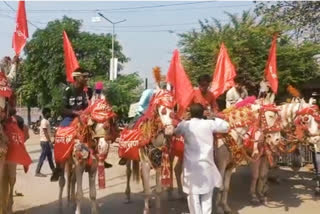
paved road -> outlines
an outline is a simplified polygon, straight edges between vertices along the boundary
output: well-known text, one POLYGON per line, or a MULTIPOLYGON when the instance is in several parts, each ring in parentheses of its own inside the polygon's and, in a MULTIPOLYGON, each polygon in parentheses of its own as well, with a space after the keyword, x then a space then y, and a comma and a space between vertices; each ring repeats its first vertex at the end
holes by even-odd
MULTIPOLYGON (((306 170, 294 174, 290 169, 280 169, 275 172, 281 179, 281 184, 271 184, 270 188, 269 199, 266 205, 254 207, 249 203, 249 193, 248 195, 250 175, 248 168, 242 167, 233 175, 230 194, 230 204, 235 213, 244 214, 320 214, 320 199, 313 196, 314 182, 311 180, 312 174, 306 170)), ((27 143, 27 148, 32 157, 33 163, 28 173, 25 175, 21 167, 18 168, 16 191, 24 193, 23 197, 15 197, 14 209, 16 214, 55 214, 59 213, 57 201, 58 195, 58 183, 51 183, 49 180, 50 171, 47 162, 44 165, 42 172, 49 176, 45 178, 34 177, 34 173, 40 153, 40 148, 37 136, 32 135, 30 140, 27 143)), ((127 213, 134 214, 141 214, 143 207, 143 197, 141 184, 132 183, 133 203, 129 204, 124 204, 125 197, 123 193, 125 188, 125 168, 117 165, 118 157, 115 149, 113 149, 107 160, 115 165, 113 168, 106 170, 106 182, 107 188, 103 190, 98 190, 97 194, 100 213, 107 214, 123 214, 127 213)), ((163 214, 178 214, 188 212, 186 201, 180 200, 167 201, 164 193, 163 198, 163 214)), ((89 201, 85 198, 83 209, 85 214, 90 213, 89 206, 89 201)), ((72 213, 72 207, 68 206, 64 198, 64 214, 72 213)), ((85 197, 88 198, 88 179, 85 175, 84 186, 85 197)))

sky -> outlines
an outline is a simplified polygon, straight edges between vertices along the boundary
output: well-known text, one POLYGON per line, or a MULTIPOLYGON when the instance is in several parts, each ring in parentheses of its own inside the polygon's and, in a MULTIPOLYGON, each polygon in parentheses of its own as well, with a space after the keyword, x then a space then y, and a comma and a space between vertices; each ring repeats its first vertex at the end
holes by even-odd
MULTIPOLYGON (((60 19, 65 15, 77 19, 81 19, 83 23, 82 31, 86 31, 94 33, 112 33, 112 25, 103 19, 101 22, 92 22, 92 17, 97 17, 97 11, 103 13, 106 17, 114 22, 126 19, 126 21, 117 25, 115 29, 117 38, 122 46, 124 54, 131 59, 125 64, 122 73, 127 73, 138 72, 142 78, 148 78, 151 86, 153 85, 152 68, 156 66, 160 66, 164 75, 167 71, 173 51, 177 46, 179 39, 177 34, 200 28, 198 22, 200 20, 215 18, 224 22, 228 22, 228 16, 224 13, 241 14, 243 10, 249 10, 253 11, 255 4, 251 1, 159 1, 38 1, 26 1, 27 17, 29 22, 29 31, 30 39, 37 28, 45 28, 48 22, 56 19, 60 19)), ((13 32, 15 28, 15 18, 16 14, 12 9, 17 10, 18 1, 6 1, 0 0, 0 58, 8 55, 13 57, 14 53, 11 44, 13 32)))

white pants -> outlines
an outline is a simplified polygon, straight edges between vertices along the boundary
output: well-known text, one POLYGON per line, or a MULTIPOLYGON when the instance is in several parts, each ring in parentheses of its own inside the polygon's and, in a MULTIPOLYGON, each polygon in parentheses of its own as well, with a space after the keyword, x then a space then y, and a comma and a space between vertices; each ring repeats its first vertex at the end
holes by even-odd
POLYGON ((191 194, 187 197, 190 214, 211 214, 212 212, 212 201, 213 191, 210 191, 209 193, 198 195, 200 194, 191 194))

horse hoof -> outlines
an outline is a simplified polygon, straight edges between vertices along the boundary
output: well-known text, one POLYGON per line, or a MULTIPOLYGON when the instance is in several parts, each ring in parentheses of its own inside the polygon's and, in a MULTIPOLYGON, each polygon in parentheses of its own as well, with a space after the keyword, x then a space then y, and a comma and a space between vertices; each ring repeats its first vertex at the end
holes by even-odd
POLYGON ((128 199, 123 203, 127 204, 131 204, 133 202, 129 199, 128 199))
POLYGON ((224 208, 223 206, 224 214, 232 214, 232 210, 227 206, 225 206, 224 208))
POLYGON ((232 214, 232 210, 226 210, 225 209, 224 214, 232 214))
POLYGON ((266 203, 267 199, 266 197, 261 197, 260 200, 261 203, 264 204, 266 203))
POLYGON ((145 208, 143 214, 150 214, 150 209, 149 208, 145 208))
POLYGON ((250 201, 253 206, 257 206, 260 205, 260 200, 256 197, 252 197, 250 201))
POLYGON ((320 196, 320 187, 316 187, 315 190, 315 194, 316 196, 320 196))
POLYGON ((224 210, 220 207, 217 207, 216 209, 216 213, 219 214, 224 214, 224 210))

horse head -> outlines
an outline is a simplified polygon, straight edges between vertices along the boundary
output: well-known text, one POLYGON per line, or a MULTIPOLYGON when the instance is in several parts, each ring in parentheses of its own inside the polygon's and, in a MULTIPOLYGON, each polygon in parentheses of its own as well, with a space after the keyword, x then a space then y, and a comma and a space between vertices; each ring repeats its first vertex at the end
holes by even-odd
POLYGON ((172 94, 167 90, 163 89, 159 89, 154 95, 151 101, 148 109, 142 119, 142 122, 139 128, 143 130, 145 136, 151 139, 152 143, 158 148, 164 146, 168 142, 166 139, 174 134, 174 126, 173 122, 174 116, 174 100, 172 94))
POLYGON ((172 94, 168 91, 164 89, 161 89, 155 94, 152 105, 155 105, 155 108, 161 122, 164 131, 164 135, 167 136, 172 136, 174 131, 174 126, 173 122, 174 116, 174 109, 173 111, 174 105, 174 100, 172 94))
POLYGON ((258 119, 260 123, 259 128, 264 135, 264 143, 265 143, 269 146, 272 151, 275 151, 278 146, 280 145, 281 139, 281 132, 280 134, 281 128, 281 118, 279 113, 280 109, 275 105, 273 104, 267 104, 269 105, 264 105, 260 106, 259 113, 259 117, 258 119))
POLYGON ((320 114, 319 107, 316 105, 305 103, 302 109, 297 112, 297 115, 295 121, 294 120, 296 127, 296 133, 298 138, 301 139, 305 138, 306 139, 308 143, 316 144, 319 143, 320 139, 320 114))
POLYGON ((107 101, 103 100, 96 100, 93 104, 88 107, 80 116, 79 121, 79 139, 81 143, 86 143, 88 148, 93 150, 93 153, 97 153, 99 159, 105 159, 107 155, 109 149, 109 145, 108 141, 113 141, 116 137, 114 132, 114 120, 115 114, 112 110, 112 108, 107 101))

